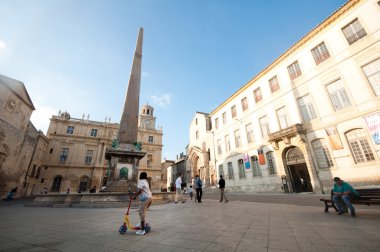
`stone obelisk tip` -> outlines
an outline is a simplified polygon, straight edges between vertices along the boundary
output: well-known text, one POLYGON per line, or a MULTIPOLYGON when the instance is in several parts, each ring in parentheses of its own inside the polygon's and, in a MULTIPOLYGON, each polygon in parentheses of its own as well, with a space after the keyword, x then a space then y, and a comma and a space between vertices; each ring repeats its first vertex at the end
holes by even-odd
POLYGON ((138 126, 139 100, 140 92, 141 70, 142 56, 143 34, 143 29, 144 28, 140 27, 133 61, 131 71, 127 92, 122 117, 120 122, 118 138, 120 145, 125 144, 132 144, 137 142, 138 126))

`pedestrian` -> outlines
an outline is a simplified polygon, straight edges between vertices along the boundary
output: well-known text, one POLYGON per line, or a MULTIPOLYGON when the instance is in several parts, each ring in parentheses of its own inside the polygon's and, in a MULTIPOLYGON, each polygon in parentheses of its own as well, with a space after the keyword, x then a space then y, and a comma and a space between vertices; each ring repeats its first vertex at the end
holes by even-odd
POLYGON ((194 182, 194 185, 196 189, 196 201, 198 201, 198 203, 202 203, 202 185, 203 185, 202 181, 199 176, 200 175, 196 175, 194 182))
POLYGON ((222 202, 224 197, 225 200, 225 203, 229 202, 228 201, 228 200, 225 194, 225 180, 223 179, 223 175, 220 175, 220 179, 218 183, 221 195, 220 202, 222 202))
POLYGON ((48 189, 45 187, 41 190, 41 194, 47 194, 48 193, 48 189))
POLYGON ((138 191, 130 198, 134 200, 136 199, 139 194, 140 196, 140 202, 139 215, 141 223, 140 229, 135 233, 138 235, 145 235, 146 231, 145 230, 145 222, 146 212, 147 210, 150 206, 152 202, 152 194, 149 188, 149 184, 147 181, 147 174, 146 172, 142 172, 139 177, 139 180, 137 186, 138 191))
POLYGON ((175 204, 177 204, 178 195, 181 199, 183 204, 184 202, 185 204, 185 200, 183 196, 182 195, 182 188, 181 190, 182 182, 182 175, 180 172, 175 182, 176 190, 175 200, 175 204))
POLYGON ((90 188, 90 193, 96 193, 96 186, 92 186, 94 187, 91 189, 90 188))
POLYGON ((70 194, 70 188, 67 188, 66 194, 70 194))
POLYGON ((189 193, 191 199, 192 201, 193 195, 193 189, 192 184, 191 186, 190 184, 189 193))
POLYGON ((333 200, 339 210, 338 215, 342 215, 344 212, 342 201, 343 201, 346 206, 350 209, 351 215, 352 217, 356 217, 356 213, 354 208, 351 203, 350 200, 351 197, 360 197, 360 195, 349 183, 345 182, 338 177, 334 177, 335 185, 334 183, 333 190, 333 200))
POLYGON ((17 193, 18 187, 13 188, 10 192, 7 193, 6 200, 12 200, 14 196, 15 193, 17 193))

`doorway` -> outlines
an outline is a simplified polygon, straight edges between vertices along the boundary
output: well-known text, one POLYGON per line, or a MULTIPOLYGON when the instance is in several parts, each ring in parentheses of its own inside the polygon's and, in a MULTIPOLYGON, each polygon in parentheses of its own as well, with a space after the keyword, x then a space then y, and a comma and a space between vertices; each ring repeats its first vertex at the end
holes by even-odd
POLYGON ((293 192, 299 193, 304 192, 312 192, 313 190, 309 173, 305 159, 303 154, 301 150, 297 147, 293 147, 288 149, 285 156, 286 158, 286 163, 288 170, 289 177, 292 185, 293 192))

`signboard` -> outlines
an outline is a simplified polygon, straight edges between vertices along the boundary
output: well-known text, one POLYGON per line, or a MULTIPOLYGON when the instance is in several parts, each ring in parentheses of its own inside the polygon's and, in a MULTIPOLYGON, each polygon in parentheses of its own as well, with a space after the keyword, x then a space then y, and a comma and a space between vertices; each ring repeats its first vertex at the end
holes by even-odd
POLYGON ((330 127, 332 128, 325 129, 326 133, 327 133, 330 144, 332 149, 335 150, 339 150, 343 149, 343 146, 337 130, 336 127, 330 127))
POLYGON ((250 169, 250 161, 249 156, 246 152, 246 154, 244 154, 243 159, 245 168, 248 169, 250 169))
POLYGON ((376 145, 380 145, 380 113, 375 113, 377 114, 374 114, 364 117, 365 120, 371 136, 372 138, 372 139, 376 145))

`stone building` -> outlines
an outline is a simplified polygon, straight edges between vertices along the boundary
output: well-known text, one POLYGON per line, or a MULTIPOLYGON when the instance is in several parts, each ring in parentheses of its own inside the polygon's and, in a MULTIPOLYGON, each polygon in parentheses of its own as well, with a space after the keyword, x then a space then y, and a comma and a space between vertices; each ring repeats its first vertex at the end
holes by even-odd
POLYGON ((229 190, 261 192, 280 192, 287 189, 291 192, 328 192, 333 183, 331 179, 337 175, 357 187, 380 186, 380 43, 380 7, 377 0, 351 0, 344 5, 292 46, 272 63, 255 76, 210 113, 204 115, 196 113, 190 129, 190 143, 188 155, 194 171, 202 167, 209 167, 205 175, 211 184, 217 180, 213 174, 224 174, 229 190), (211 126, 195 127, 194 120, 202 120, 204 125, 211 120, 211 126), (207 151, 211 159, 207 161, 207 151))
POLYGON ((0 194, 3 198, 12 188, 19 187, 15 197, 21 197, 29 188, 29 178, 27 174, 32 171, 32 167, 39 165, 38 160, 42 155, 47 142, 45 136, 33 126, 30 120, 31 115, 35 108, 23 83, 8 77, 0 75, 0 194))
POLYGON ((170 181, 168 183, 168 178, 170 178, 169 181, 171 178, 171 177, 167 175, 172 173, 170 172, 172 171, 168 172, 168 168, 172 166, 175 162, 176 161, 170 160, 166 160, 164 157, 164 159, 161 163, 162 175, 162 179, 161 179, 163 183, 162 189, 165 190, 165 189, 169 191, 168 184, 170 185, 170 181))
MULTIPOLYGON (((44 159, 42 168, 39 174, 39 181, 34 188, 33 194, 37 194, 45 187, 51 192, 66 193, 68 188, 72 192, 87 192, 95 186, 97 191, 106 185, 109 165, 105 157, 106 148, 110 148, 113 140, 117 138, 119 124, 115 123, 94 121, 89 120, 89 116, 83 115, 81 119, 72 118, 68 112, 63 112, 56 116, 52 116, 47 135, 49 141, 49 145, 44 159)), ((162 130, 156 130, 155 125, 156 118, 153 115, 154 108, 148 105, 143 105, 139 119, 138 138, 142 145, 142 150, 148 154, 139 161, 139 172, 143 171, 147 172, 152 186, 152 190, 159 190, 162 185, 161 174, 162 130)))

